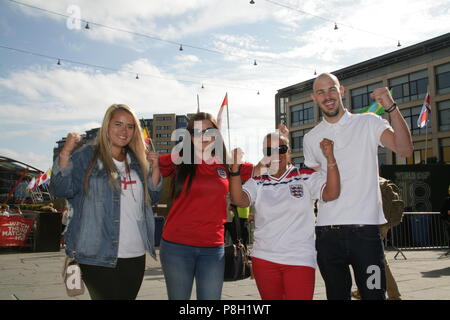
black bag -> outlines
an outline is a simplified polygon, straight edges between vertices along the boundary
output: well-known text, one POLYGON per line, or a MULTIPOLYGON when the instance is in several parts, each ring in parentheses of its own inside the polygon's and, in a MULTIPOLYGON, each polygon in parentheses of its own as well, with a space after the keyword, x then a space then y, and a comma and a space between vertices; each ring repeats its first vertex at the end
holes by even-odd
POLYGON ((233 281, 240 280, 248 278, 251 274, 251 263, 248 252, 244 245, 242 244, 241 240, 241 236, 239 219, 238 214, 236 209, 234 209, 234 214, 233 223, 236 229, 236 238, 232 239, 233 244, 225 246, 224 251, 225 256, 225 260, 224 281, 233 281))

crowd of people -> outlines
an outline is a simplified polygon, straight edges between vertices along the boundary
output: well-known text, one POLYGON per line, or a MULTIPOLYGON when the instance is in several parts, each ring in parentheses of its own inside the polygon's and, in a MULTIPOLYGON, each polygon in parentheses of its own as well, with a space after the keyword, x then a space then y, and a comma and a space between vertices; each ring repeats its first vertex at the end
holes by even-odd
MULTIPOLYGON (((143 280, 146 251, 155 259, 153 206, 159 199, 163 176, 170 179, 172 204, 164 226, 160 248, 160 257, 169 299, 190 299, 194 280, 198 299, 221 299, 224 270, 224 226, 227 222, 227 195, 231 194, 231 203, 239 208, 255 207, 254 241, 251 253, 254 277, 262 299, 313 299, 317 265, 325 282, 327 299, 351 299, 351 265, 361 299, 385 299, 386 279, 383 246, 378 226, 386 223, 381 202, 377 154, 377 146, 384 146, 403 157, 411 155, 413 149, 410 132, 402 115, 387 88, 377 88, 371 97, 384 106, 390 121, 373 114, 352 114, 343 105, 344 88, 333 74, 323 73, 315 79, 311 97, 323 114, 323 121, 304 136, 305 167, 297 168, 291 164, 289 134, 285 126, 264 138, 262 160, 256 164, 243 162, 240 150, 226 150, 216 120, 209 114, 200 112, 191 117, 179 148, 168 154, 161 155, 147 149, 138 119, 132 109, 125 105, 112 105, 106 112, 95 144, 80 146, 81 137, 75 133, 69 133, 65 144, 54 163, 50 191, 54 196, 67 198, 74 212, 65 232, 66 254, 80 265, 84 282, 92 299, 135 299, 143 280), (314 216, 313 203, 317 200, 318 216, 314 216)), ((245 210, 243 226, 248 222, 249 213, 245 210)))

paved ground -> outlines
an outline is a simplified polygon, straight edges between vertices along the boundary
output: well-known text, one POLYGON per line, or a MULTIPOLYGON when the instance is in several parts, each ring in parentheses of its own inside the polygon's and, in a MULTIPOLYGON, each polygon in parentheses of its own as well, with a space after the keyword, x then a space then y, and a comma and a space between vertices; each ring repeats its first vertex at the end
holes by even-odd
MULTIPOLYGON (((0 300, 42 300, 89 299, 88 293, 74 298, 67 297, 62 281, 61 274, 64 257, 64 252, 32 253, 13 253, 2 250, 0 254, 0 300)), ((445 251, 440 251, 404 251, 407 260, 402 259, 394 260, 395 251, 387 251, 387 257, 392 271, 398 283, 403 299, 412 300, 450 300, 450 257, 441 257, 445 251)), ((148 257, 144 280, 137 299, 148 300, 163 300, 167 299, 164 279, 160 264, 148 257)), ((254 280, 248 279, 240 281, 224 283, 222 299, 227 300, 256 300, 260 299, 254 280)), ((316 283, 314 299, 325 300, 325 291, 324 284, 319 272, 316 270, 316 283)), ((195 290, 191 297, 195 299, 195 290)))

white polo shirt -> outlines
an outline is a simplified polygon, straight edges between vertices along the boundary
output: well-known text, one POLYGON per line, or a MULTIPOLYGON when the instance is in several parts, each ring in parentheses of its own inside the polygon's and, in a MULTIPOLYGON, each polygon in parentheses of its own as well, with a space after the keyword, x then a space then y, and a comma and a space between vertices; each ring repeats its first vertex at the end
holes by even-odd
POLYGON ((326 173, 327 167, 327 162, 320 148, 320 143, 324 137, 334 141, 334 153, 340 174, 341 190, 339 199, 328 202, 319 202, 317 224, 318 226, 333 225, 358 224, 378 225, 386 223, 382 209, 382 201, 378 179, 379 174, 378 163, 378 146, 382 146, 380 138, 385 130, 391 128, 390 124, 379 116, 371 113, 359 114, 351 114, 347 110, 338 122, 333 124, 324 120, 304 136, 304 149, 305 165, 311 167, 320 166, 322 172, 326 173))
MULTIPOLYGON (((118 258, 131 258, 141 256, 145 254, 145 246, 138 225, 138 221, 143 222, 143 185, 136 171, 132 169, 128 174, 126 171, 125 161, 121 162, 113 159, 120 175, 121 194, 120 205, 120 228, 119 239, 118 258)), ((130 161, 129 156, 127 161, 130 161)))
POLYGON ((254 243, 251 256, 284 265, 296 265, 316 267, 316 257, 314 227, 315 219, 313 211, 313 200, 320 197, 326 180, 322 172, 315 172, 311 169, 299 169, 292 165, 280 179, 269 175, 251 178, 244 184, 243 189, 247 194, 251 203, 256 208, 254 239, 254 243))

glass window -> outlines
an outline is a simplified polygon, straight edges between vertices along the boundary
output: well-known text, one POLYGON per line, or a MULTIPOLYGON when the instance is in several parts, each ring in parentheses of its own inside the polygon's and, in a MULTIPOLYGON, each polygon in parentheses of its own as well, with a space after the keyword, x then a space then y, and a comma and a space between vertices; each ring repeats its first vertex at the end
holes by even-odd
POLYGON ((382 86, 382 82, 378 82, 370 85, 357 88, 351 90, 350 95, 351 93, 351 108, 354 113, 357 113, 360 109, 368 106, 375 101, 371 99, 370 94, 373 90, 382 86))
POLYGON ((296 157, 292 159, 292 163, 295 167, 300 168, 301 166, 304 162, 304 157, 296 157))
POLYGON ((389 80, 389 85, 392 91, 392 94, 396 102, 405 102, 424 98, 427 92, 428 80, 427 70, 424 70, 395 78, 389 80))
POLYGON ((291 126, 297 126, 308 123, 312 123, 314 120, 314 116, 313 109, 314 105, 312 101, 308 102, 292 106, 291 107, 291 113, 290 111, 291 117, 291 126))
POLYGON ((450 91, 450 63, 442 65, 436 67, 436 81, 437 93, 440 94, 449 93, 450 91))
POLYGON ((291 143, 292 151, 295 152, 302 152, 303 150, 303 138, 306 133, 310 131, 310 129, 306 129, 304 130, 300 130, 296 131, 291 134, 291 143))
POLYGON ((438 112, 439 130, 442 131, 450 130, 450 100, 444 100, 446 101, 439 102, 438 105, 438 112))
POLYGON ((401 109, 401 112, 407 124, 410 129, 412 135, 417 135, 424 134, 426 133, 426 129, 428 130, 428 134, 431 134, 431 122, 428 122, 427 126, 423 128, 420 128, 417 126, 417 122, 422 106, 416 106, 418 107, 407 108, 401 109))
POLYGON ((445 139, 440 139, 439 143, 440 155, 440 159, 441 161, 446 163, 450 163, 450 138, 443 138, 445 139))
POLYGON ((379 165, 383 165, 387 164, 387 155, 386 148, 379 147, 378 150, 378 163, 379 165))

